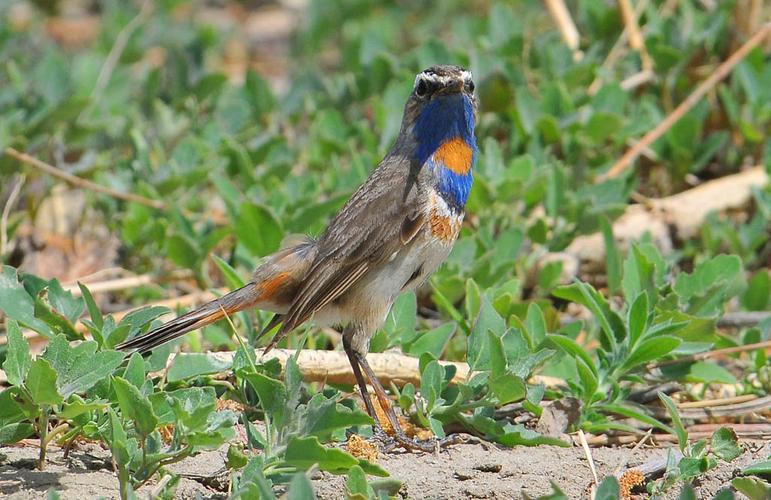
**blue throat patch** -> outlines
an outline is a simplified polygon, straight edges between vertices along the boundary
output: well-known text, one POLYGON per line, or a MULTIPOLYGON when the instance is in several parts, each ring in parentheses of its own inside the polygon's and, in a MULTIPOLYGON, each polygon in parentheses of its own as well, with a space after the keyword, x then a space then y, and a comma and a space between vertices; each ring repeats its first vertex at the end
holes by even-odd
POLYGON ((417 119, 413 131, 418 144, 416 151, 416 160, 434 172, 437 182, 435 187, 451 207, 462 210, 466 204, 473 181, 473 168, 476 162, 477 150, 474 128, 475 124, 472 104, 468 98, 460 93, 436 98, 426 104, 417 119))

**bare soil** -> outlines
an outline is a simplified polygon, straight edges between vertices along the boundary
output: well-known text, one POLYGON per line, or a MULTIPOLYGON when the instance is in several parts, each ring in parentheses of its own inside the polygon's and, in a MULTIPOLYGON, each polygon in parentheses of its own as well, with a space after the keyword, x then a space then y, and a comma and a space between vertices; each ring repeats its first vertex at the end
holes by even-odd
MULTIPOLYGON (((536 447, 500 448, 492 445, 462 444, 443 451, 437 455, 425 454, 395 453, 380 457, 379 464, 404 483, 399 495, 406 498, 522 498, 524 494, 535 496, 551 493, 550 482, 555 482, 571 498, 583 498, 591 482, 591 474, 587 459, 581 448, 536 447)), ((37 447, 33 446, 0 448, 0 496, 12 499, 43 499, 50 488, 58 491, 63 499, 118 498, 118 481, 113 472, 109 452, 96 445, 88 444, 74 449, 66 460, 61 449, 51 447, 45 471, 36 470, 37 447)), ((225 449, 199 454, 169 468, 181 477, 176 493, 176 498, 227 498, 228 474, 224 466, 225 449)), ((747 451, 732 463, 722 463, 696 483, 698 498, 710 498, 723 488, 727 488, 740 469, 751 463, 766 459, 771 453, 771 443, 746 441, 742 443, 747 451)), ((622 465, 635 466, 666 455, 665 448, 644 448, 633 451, 627 448, 592 448, 592 455, 600 476, 611 474, 622 465)), ((312 477, 319 499, 336 499, 344 497, 346 478, 316 471, 312 477)), ((139 492, 142 496, 152 493, 155 485, 147 484, 139 492)), ((670 496, 676 499, 678 491, 672 491, 670 496)))

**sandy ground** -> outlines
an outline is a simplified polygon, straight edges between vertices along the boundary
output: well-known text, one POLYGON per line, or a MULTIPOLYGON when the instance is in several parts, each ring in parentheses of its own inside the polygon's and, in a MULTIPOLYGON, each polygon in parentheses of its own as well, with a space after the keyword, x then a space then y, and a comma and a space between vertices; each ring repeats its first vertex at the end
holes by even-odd
MULTIPOLYGON (((521 498, 526 493, 532 497, 551 492, 550 481, 554 481, 572 498, 581 498, 590 484, 591 474, 586 457, 580 448, 560 448, 547 446, 509 449, 475 444, 456 445, 436 455, 396 453, 381 457, 378 463, 404 483, 399 495, 406 498, 521 498)), ((50 487, 58 491, 63 499, 101 498, 118 498, 118 483, 112 469, 109 453, 95 445, 83 445, 64 460, 61 449, 51 448, 46 471, 35 470, 37 447, 0 447, 0 495, 12 499, 43 498, 50 487)), ((225 451, 201 453, 169 468, 183 477, 176 491, 176 498, 226 498, 228 474, 224 467, 225 451)), ((696 483, 698 498, 710 498, 718 491, 728 485, 742 467, 764 459, 771 454, 771 443, 744 442, 746 453, 730 464, 723 463, 696 483)), ((666 450, 658 448, 645 448, 633 451, 626 448, 593 448, 592 454, 600 476, 608 474, 624 463, 634 466, 666 454, 666 450)), ((317 471, 312 477, 319 499, 343 499, 345 478, 317 471)), ((153 491, 153 485, 147 485, 138 492, 143 496, 153 491)), ((674 490, 670 497, 677 498, 674 490)))

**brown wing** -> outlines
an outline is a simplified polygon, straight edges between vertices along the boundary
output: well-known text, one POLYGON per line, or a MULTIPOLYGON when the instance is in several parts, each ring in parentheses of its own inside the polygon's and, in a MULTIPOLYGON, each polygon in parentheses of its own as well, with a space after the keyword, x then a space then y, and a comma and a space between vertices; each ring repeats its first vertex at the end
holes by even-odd
POLYGON ((414 176, 410 175, 409 164, 399 165, 396 160, 386 160, 381 165, 352 197, 330 224, 318 241, 318 255, 300 287, 286 315, 282 326, 268 348, 272 347, 278 340, 308 319, 317 311, 342 295, 374 268, 412 240, 425 222, 421 203, 426 197, 420 195, 421 187, 414 176))

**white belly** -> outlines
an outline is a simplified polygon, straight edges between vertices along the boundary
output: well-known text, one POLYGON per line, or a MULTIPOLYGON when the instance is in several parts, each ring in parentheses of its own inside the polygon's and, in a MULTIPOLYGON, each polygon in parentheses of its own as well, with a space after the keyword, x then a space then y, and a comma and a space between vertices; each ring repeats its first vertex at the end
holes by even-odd
POLYGON ((338 301, 330 304, 315 314, 316 323, 320 325, 346 324, 353 320, 359 324, 360 333, 355 336, 354 348, 361 352, 367 352, 370 338, 383 323, 395 299, 400 293, 416 289, 432 274, 447 257, 458 235, 463 219, 463 214, 453 212, 439 196, 435 194, 429 202, 426 223, 412 241, 393 255, 389 260, 370 272, 338 301))

